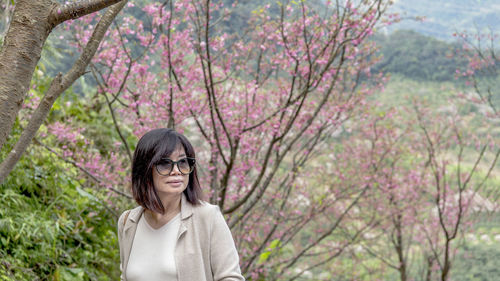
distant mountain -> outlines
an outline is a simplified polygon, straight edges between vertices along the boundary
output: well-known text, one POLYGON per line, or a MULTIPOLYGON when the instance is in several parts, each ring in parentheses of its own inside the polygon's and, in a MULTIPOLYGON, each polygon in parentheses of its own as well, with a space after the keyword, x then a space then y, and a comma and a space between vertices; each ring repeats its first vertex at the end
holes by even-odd
POLYGON ((385 73, 389 73, 398 74, 416 81, 435 81, 439 82, 448 81, 456 81, 454 75, 456 69, 464 69, 467 63, 463 57, 455 55, 460 48, 460 44, 446 42, 411 30, 397 30, 389 35, 377 34, 371 39, 376 42, 379 49, 379 55, 383 56, 380 62, 373 67, 374 72, 381 71, 385 73))
POLYGON ((465 30, 472 32, 479 30, 486 33, 490 29, 500 33, 500 0, 394 0, 394 3, 389 10, 389 12, 395 12, 400 14, 403 20, 399 23, 393 25, 382 30, 388 33, 398 29, 407 29, 414 30, 420 33, 445 40, 453 40, 453 32, 461 32, 465 30), (425 17, 425 21, 421 22, 410 19, 419 16, 425 17))

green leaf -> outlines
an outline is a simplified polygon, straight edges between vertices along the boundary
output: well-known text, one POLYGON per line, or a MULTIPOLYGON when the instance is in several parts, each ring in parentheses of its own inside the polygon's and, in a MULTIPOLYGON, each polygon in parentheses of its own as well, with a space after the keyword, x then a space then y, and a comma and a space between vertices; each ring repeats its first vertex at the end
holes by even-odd
POLYGON ((10 237, 9 236, 6 240, 4 237, 1 237, 0 239, 2 243, 2 244, 5 248, 9 243, 10 241, 10 237))
POLYGON ((270 255, 277 247, 281 246, 281 241, 278 239, 274 239, 269 245, 267 249, 269 249, 268 250, 264 252, 259 256, 259 260, 258 262, 259 264, 264 262, 268 259, 270 255))
POLYGON ((271 252, 265 251, 267 252, 263 252, 259 257, 259 259, 258 263, 260 264, 266 261, 268 258, 271 252))
POLYGON ((80 195, 93 201, 98 201, 98 199, 91 194, 85 191, 79 187, 76 187, 77 190, 79 194, 80 195))
POLYGON ((281 241, 278 239, 274 239, 276 240, 273 240, 270 244, 269 248, 272 250, 281 245, 281 241))

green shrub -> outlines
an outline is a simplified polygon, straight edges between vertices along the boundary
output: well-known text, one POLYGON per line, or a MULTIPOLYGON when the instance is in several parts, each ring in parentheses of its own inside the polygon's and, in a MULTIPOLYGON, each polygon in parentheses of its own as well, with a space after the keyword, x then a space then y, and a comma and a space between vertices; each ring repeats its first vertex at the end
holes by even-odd
POLYGON ((99 192, 83 188, 74 178, 75 168, 57 158, 41 147, 33 147, 28 150, 9 177, 0 187, 0 265, 0 280, 117 280, 119 275, 119 254, 115 229, 116 215, 103 203, 99 192))
POLYGON ((484 281, 497 280, 500 275, 500 247, 497 241, 491 245, 485 244, 469 244, 460 249, 458 256, 456 257, 451 270, 451 280, 460 281, 472 280, 479 281, 484 281))

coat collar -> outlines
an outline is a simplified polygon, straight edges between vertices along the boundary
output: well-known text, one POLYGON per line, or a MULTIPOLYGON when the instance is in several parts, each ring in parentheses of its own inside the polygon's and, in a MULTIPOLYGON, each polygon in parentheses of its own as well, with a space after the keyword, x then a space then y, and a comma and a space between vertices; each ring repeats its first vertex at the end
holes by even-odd
POLYGON ((193 213, 193 205, 189 202, 188 201, 183 191, 181 199, 181 219, 184 220, 190 217, 193 213))
MULTIPOLYGON (((126 272, 128 261, 132 246, 133 241, 139 220, 145 209, 141 206, 138 206, 130 211, 123 230, 123 239, 128 242, 122 244, 123 250, 123 260, 122 267, 123 272, 126 272)), ((193 205, 188 202, 183 192, 181 199, 181 223, 177 239, 179 239, 187 230, 187 226, 188 224, 186 220, 192 216, 193 212, 193 205)))
MULTIPOLYGON (((145 209, 141 206, 138 206, 130 211, 130 213, 128 217, 128 221, 125 225, 124 231, 126 231, 131 227, 137 224, 141 216, 145 209)), ((190 217, 193 213, 193 206, 187 199, 184 193, 182 193, 181 200, 181 219, 184 220, 190 217)))

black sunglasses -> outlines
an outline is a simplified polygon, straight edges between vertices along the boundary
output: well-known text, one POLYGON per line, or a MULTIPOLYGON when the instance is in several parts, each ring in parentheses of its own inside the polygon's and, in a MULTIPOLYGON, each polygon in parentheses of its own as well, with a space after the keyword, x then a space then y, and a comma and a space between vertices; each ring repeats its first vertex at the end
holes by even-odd
POLYGON ((174 165, 177 165, 177 167, 181 174, 185 175, 189 174, 194 170, 195 164, 196 163, 195 158, 186 157, 188 158, 183 158, 176 161, 170 160, 172 159, 164 158, 160 159, 156 165, 155 165, 157 172, 161 175, 165 176, 170 175, 174 167, 174 165))

